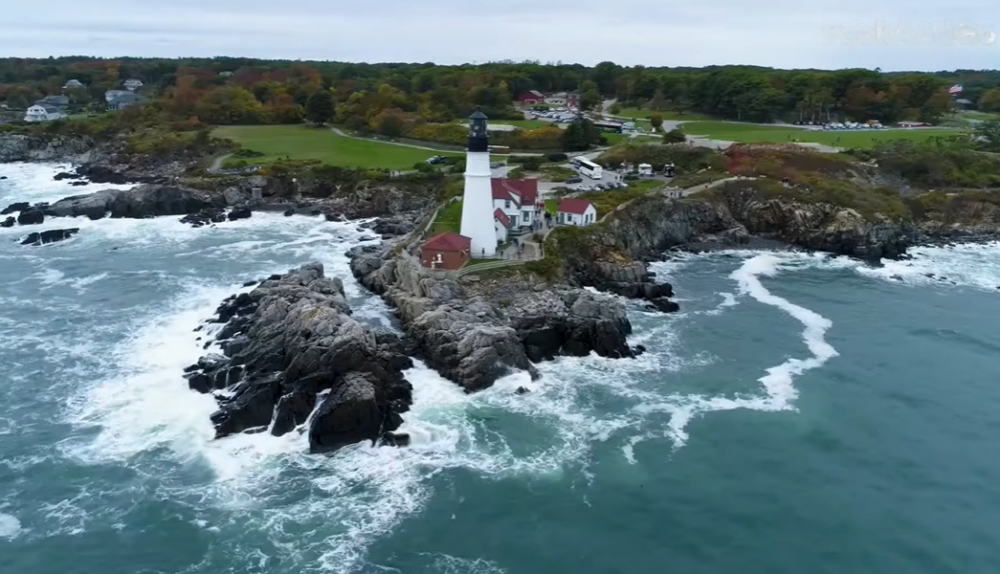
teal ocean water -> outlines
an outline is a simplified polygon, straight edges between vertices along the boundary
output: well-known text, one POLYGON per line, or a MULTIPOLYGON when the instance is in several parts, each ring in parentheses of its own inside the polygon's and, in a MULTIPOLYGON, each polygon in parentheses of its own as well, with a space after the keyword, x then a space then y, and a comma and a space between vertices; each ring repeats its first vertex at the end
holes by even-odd
MULTIPOLYGON (((202 353, 195 327, 244 282, 315 259, 344 280, 357 313, 363 320, 392 327, 388 308, 349 278, 345 250, 370 238, 354 226, 307 218, 256 215, 248 220, 194 230, 170 218, 150 220, 50 221, 42 228, 81 227, 78 237, 35 249, 15 244, 25 228, 0 231, 0 571, 37 574, 543 573, 606 574, 625 572, 927 574, 996 572, 1000 555, 1000 244, 918 249, 913 260, 873 268, 851 260, 799 253, 732 252, 681 256, 653 267, 676 287, 683 312, 668 317, 631 307, 635 341, 650 350, 638 359, 566 358, 542 365, 540 381, 514 374, 484 393, 468 396, 421 364, 408 372, 417 400, 403 427, 415 437, 412 448, 394 449, 357 445, 331 455, 310 456, 303 437, 239 436, 215 442, 208 418, 214 401, 187 390, 180 371, 202 353)), ((81 191, 50 179, 59 166, 0 164, 0 202, 52 200, 81 191)))

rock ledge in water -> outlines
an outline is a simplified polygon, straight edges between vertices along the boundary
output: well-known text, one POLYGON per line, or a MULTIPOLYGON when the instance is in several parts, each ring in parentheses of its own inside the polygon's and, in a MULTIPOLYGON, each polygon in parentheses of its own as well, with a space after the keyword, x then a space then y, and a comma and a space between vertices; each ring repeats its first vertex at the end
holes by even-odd
POLYGON ((41 232, 33 232, 24 237, 21 241, 21 245, 26 245, 39 246, 64 240, 69 238, 79 232, 79 228, 73 228, 69 229, 64 229, 48 230, 41 232))
POLYGON ((209 354, 187 369, 184 376, 193 390, 205 393, 226 389, 216 395, 220 409, 211 416, 218 438, 267 426, 273 435, 280 436, 296 430, 308 433, 311 451, 322 452, 363 441, 399 444, 405 441, 391 434, 403 422, 400 414, 407 411, 412 401, 412 388, 401 372, 413 366, 396 335, 361 325, 351 315, 340 279, 325 278, 322 264, 312 263, 283 275, 273 276, 248 293, 231 296, 221 304, 212 323, 223 325, 216 338, 225 355, 209 354))

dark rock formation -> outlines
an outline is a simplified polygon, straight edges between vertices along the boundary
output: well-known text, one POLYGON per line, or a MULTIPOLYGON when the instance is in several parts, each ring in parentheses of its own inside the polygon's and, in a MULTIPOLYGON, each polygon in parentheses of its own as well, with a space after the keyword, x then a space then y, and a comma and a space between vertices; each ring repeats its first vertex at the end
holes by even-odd
POLYGON ((243 206, 241 207, 236 207, 231 210, 228 215, 228 219, 231 221, 242 219, 247 219, 251 217, 252 213, 249 207, 243 206))
POLYGON ((227 221, 226 213, 220 208, 208 208, 200 210, 197 213, 189 214, 179 220, 183 223, 189 224, 195 227, 200 227, 214 223, 219 223, 227 221))
POLYGON ((28 225, 39 224, 44 223, 45 215, 41 207, 33 207, 25 210, 21 211, 17 218, 18 225, 28 225))
POLYGON ((59 217, 72 216, 85 216, 95 220, 109 215, 113 218, 143 218, 170 215, 182 215, 196 213, 207 208, 222 208, 222 199, 206 192, 176 187, 147 184, 143 184, 128 190, 103 190, 90 194, 65 198, 45 208, 45 214, 59 217))
POLYGON ((0 215, 9 215, 9 214, 26 210, 30 207, 30 203, 26 202, 16 202, 18 203, 13 203, 4 208, 0 213, 0 215))
POLYGON ((401 415, 412 402, 410 385, 401 373, 412 365, 396 335, 362 326, 351 317, 340 280, 324 278, 322 266, 315 262, 281 276, 272 276, 252 291, 228 298, 219 308, 214 323, 223 325, 216 338, 226 355, 208 355, 189 368, 184 375, 192 389, 200 392, 227 389, 217 395, 221 409, 211 416, 219 437, 265 427, 279 436, 308 424, 311 451, 319 452, 366 440, 377 441, 401 425, 401 415))
POLYGON ((17 220, 12 216, 7 216, 0 224, 0 228, 9 228, 14 226, 17 220))
POLYGON ((21 240, 21 245, 28 245, 39 246, 64 240, 69 238, 79 232, 79 228, 74 228, 70 229, 64 229, 48 230, 41 232, 32 232, 21 240))

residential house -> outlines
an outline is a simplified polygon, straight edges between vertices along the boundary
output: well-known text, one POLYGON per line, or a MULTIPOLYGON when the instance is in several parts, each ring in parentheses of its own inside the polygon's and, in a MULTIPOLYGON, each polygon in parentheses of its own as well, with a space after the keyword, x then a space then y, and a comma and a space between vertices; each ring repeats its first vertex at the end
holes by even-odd
POLYGON ((572 92, 558 92, 545 95, 544 103, 549 105, 571 107, 575 108, 579 106, 580 93, 577 90, 572 92))
POLYGON ((494 226, 498 245, 507 241, 508 231, 510 220, 504 212, 500 209, 496 209, 494 213, 494 226))
POLYGON ((38 122, 51 121, 65 117, 61 110, 55 106, 36 103, 27 109, 24 119, 25 122, 38 122))
POLYGON ((137 79, 128 79, 123 82, 123 86, 126 90, 133 91, 133 92, 137 90, 143 86, 143 82, 137 79))
POLYGON ((596 209, 592 203, 583 199, 575 198, 565 198, 560 203, 557 209, 557 222, 565 225, 584 226, 592 224, 596 222, 596 209))
POLYGON ((525 228, 530 228, 536 223, 541 207, 538 203, 538 179, 518 179, 492 178, 491 183, 494 208, 505 214, 508 219, 507 227, 510 232, 518 232, 525 228))
POLYGON ((223 71, 218 74, 221 77, 231 77, 235 74, 234 73, 233 71, 223 71))
POLYGON ((535 90, 531 90, 521 94, 517 99, 518 103, 525 105, 534 105, 544 103, 546 96, 542 92, 535 90))
POLYGON ((64 90, 71 89, 83 88, 86 86, 78 80, 74 79, 69 79, 63 87, 64 90))
POLYGON ((453 232, 446 232, 429 239, 421 248, 421 260, 424 267, 435 269, 457 270, 464 266, 470 259, 471 239, 453 232))
POLYGON ((129 106, 143 101, 143 97, 130 91, 124 90, 108 90, 105 94, 108 111, 119 111, 129 106))
POLYGON ((63 95, 47 95, 34 103, 37 105, 46 106, 53 106, 61 109, 69 106, 70 101, 68 97, 63 95))

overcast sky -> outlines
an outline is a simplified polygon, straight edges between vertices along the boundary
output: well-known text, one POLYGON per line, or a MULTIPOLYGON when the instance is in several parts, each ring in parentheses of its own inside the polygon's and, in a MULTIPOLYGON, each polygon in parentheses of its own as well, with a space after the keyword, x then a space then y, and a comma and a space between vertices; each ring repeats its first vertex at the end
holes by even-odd
POLYGON ((793 0, 508 0, 501 2, 462 0, 299 0, 290 3, 271 0, 47 0, 36 5, 21 1, 0 12, 0 56, 45 57, 50 55, 147 56, 167 57, 228 55, 267 58, 453 63, 517 60, 594 64, 607 59, 624 65, 671 66, 701 66, 715 64, 751 64, 787 68, 880 67, 884 70, 994 69, 1000 61, 1000 4, 995 0, 838 0, 826 2, 793 0))

